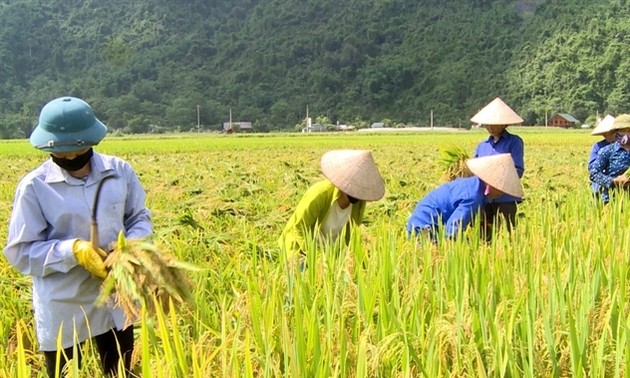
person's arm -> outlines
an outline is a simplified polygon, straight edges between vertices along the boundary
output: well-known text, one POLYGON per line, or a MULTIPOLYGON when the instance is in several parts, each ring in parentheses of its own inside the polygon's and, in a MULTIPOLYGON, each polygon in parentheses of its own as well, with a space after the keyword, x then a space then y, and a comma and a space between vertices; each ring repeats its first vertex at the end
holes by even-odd
POLYGON ((524 171, 524 142, 520 137, 516 137, 510 152, 515 164, 515 167, 517 171, 519 178, 522 178, 524 171))
POLYGON ((306 244, 305 237, 307 232, 313 234, 316 232, 315 227, 319 219, 326 210, 326 202, 327 196, 321 191, 319 186, 315 185, 308 189, 298 204, 293 214, 285 227, 281 236, 282 242, 286 250, 287 255, 291 256, 306 252, 306 244))
POLYGON ((599 149, 598 143, 594 143, 596 144, 593 144, 590 154, 588 164, 587 166, 590 171, 592 165, 595 161, 597 158, 598 153, 599 149))
POLYGON ((475 158, 479 157, 480 151, 480 149, 481 145, 485 142, 480 142, 482 143, 478 144, 475 150, 475 154, 474 152, 473 158, 475 158))
POLYGON ((603 171, 609 166, 609 157, 611 149, 606 148, 601 150, 594 162, 589 166, 589 176, 591 181, 596 183, 604 187, 609 188, 613 185, 614 177, 608 175, 603 171))
POLYGON ((471 200, 464 200, 459 203, 451 215, 446 221, 445 226, 445 235, 450 238, 456 237, 461 230, 463 231, 472 222, 473 218, 479 211, 481 204, 471 200))
POLYGON ((130 166, 125 163, 125 176, 127 179, 128 193, 125 205, 124 221, 125 233, 127 238, 140 238, 148 236, 152 233, 152 226, 151 215, 145 204, 146 194, 136 174, 130 166))
POLYGON ((78 264, 73 252, 73 245, 76 239, 59 240, 47 239, 47 223, 33 188, 34 182, 26 185, 19 185, 16 191, 13 207, 9 224, 7 245, 4 249, 4 253, 10 264, 24 274, 41 277, 58 272, 67 272, 78 264))

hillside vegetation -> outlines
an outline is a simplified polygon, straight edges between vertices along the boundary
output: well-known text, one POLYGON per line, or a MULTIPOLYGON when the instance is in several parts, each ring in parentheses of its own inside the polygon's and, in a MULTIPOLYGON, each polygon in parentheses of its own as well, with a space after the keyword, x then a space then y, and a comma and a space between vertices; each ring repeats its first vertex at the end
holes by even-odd
POLYGON ((431 110, 438 125, 465 125, 478 108, 499 95, 525 118, 527 124, 544 123, 545 112, 570 112, 582 120, 599 112, 630 112, 630 20, 626 16, 630 7, 620 0, 513 1, 483 0, 314 0, 306 2, 283 0, 96 1, 0 0, 0 138, 27 137, 43 104, 56 96, 73 95, 86 99, 109 128, 143 133, 152 124, 167 130, 191 130, 199 121, 204 129, 218 129, 231 110, 234 120, 252 121, 256 130, 290 130, 305 117, 307 105, 312 116, 325 115, 331 120, 346 123, 390 119, 395 122, 428 125, 431 110))

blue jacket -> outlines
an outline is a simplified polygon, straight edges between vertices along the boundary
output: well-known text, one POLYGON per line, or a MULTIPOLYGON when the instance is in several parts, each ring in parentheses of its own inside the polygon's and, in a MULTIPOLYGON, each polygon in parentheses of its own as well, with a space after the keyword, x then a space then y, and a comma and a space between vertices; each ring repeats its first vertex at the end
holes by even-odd
POLYGON ((472 221, 474 217, 487 202, 487 198, 484 194, 485 184, 476 176, 465 178, 460 178, 442 185, 429 193, 419 202, 410 217, 407 224, 407 231, 413 235, 424 229, 428 229, 435 232, 439 226, 444 226, 446 237, 453 237, 457 235, 460 229, 465 229, 472 221))

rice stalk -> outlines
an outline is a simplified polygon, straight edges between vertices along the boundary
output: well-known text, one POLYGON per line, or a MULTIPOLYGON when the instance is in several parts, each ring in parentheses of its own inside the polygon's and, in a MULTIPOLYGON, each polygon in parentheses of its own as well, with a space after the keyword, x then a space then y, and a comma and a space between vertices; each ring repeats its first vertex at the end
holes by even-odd
POLYGON ((446 181, 451 181, 457 178, 468 177, 472 176, 472 174, 465 163, 470 157, 467 151, 461 147, 453 145, 440 149, 440 155, 438 161, 439 166, 443 169, 442 179, 446 181))
POLYGON ((193 286, 187 276, 185 271, 199 271, 194 265, 179 261, 173 256, 152 243, 139 239, 126 239, 121 231, 114 250, 106 257, 105 264, 109 272, 101 287, 100 294, 96 301, 97 305, 103 305, 114 294, 115 305, 123 310, 128 325, 141 316, 141 309, 144 304, 149 314, 156 314, 157 306, 161 306, 164 310, 168 309, 169 299, 178 305, 193 304, 192 290, 193 286))

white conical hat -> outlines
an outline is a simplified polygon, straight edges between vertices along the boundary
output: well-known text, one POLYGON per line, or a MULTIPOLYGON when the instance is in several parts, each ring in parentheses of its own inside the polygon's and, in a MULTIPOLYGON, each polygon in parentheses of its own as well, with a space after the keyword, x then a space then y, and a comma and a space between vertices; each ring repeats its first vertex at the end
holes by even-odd
POLYGON ((383 180, 370 151, 362 150, 333 150, 327 152, 322 156, 320 164, 324 176, 343 192, 350 196, 354 197, 361 200, 370 201, 378 200, 383 197, 385 191, 383 180))
POLYGON ((504 102, 498 97, 481 109, 475 116, 470 119, 472 122, 484 125, 506 125, 522 123, 523 119, 516 113, 504 102))
POLYGON ((513 159, 509 153, 500 154, 470 159, 467 160, 466 163, 471 172, 484 182, 489 185, 505 193, 515 197, 523 197, 523 189, 515 167, 513 159))
POLYGON ((611 129, 615 121, 615 117, 611 115, 607 115, 603 120, 598 123, 596 127, 592 130, 591 135, 601 135, 607 132, 611 131, 611 129))

